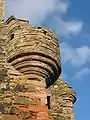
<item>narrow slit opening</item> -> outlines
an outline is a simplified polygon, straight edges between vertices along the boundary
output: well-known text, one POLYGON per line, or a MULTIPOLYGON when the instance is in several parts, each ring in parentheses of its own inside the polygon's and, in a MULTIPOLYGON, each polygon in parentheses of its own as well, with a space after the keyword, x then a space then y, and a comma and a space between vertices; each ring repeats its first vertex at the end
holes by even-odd
POLYGON ((14 34, 11 34, 11 36, 10 40, 12 40, 14 38, 14 34))
POLYGON ((44 30, 44 34, 46 35, 47 31, 44 30))
POLYGON ((49 110, 50 108, 50 96, 47 96, 47 106, 49 110))

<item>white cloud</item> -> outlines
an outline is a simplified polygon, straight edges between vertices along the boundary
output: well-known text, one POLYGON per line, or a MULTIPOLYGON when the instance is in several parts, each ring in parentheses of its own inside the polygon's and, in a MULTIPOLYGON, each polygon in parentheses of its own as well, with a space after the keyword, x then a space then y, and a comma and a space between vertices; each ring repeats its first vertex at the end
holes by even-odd
POLYGON ((68 0, 57 0, 56 7, 55 5, 56 10, 57 10, 63 13, 66 13, 70 4, 68 0))
POLYGON ((6 5, 6 14, 5 12, 6 18, 12 15, 13 13, 16 17, 24 19, 28 19, 30 22, 35 23, 40 23, 46 18, 48 14, 55 12, 55 11, 62 12, 62 13, 67 11, 69 5, 67 0, 7 0, 6 5))
POLYGON ((47 27, 49 26, 53 29, 55 29, 56 33, 63 36, 68 37, 75 35, 78 35, 81 31, 83 27, 83 23, 80 21, 64 21, 62 16, 67 13, 68 8, 70 5, 70 4, 69 0, 6 0, 5 18, 5 19, 11 16, 12 14, 16 16, 17 18, 26 19, 30 21, 30 23, 35 24, 39 24, 39 25, 46 20, 48 21, 47 19, 48 17, 46 16, 49 16, 50 22, 47 27), (52 15, 52 18, 50 18, 50 15, 52 15))
POLYGON ((52 25, 49 25, 53 27, 54 30, 55 28, 56 33, 59 35, 61 35, 65 37, 71 37, 75 35, 78 35, 81 31, 83 27, 83 23, 80 21, 65 21, 58 16, 54 16, 54 17, 50 24, 52 25))
POLYGON ((76 79, 80 80, 84 79, 86 76, 90 75, 90 69, 88 68, 84 68, 82 69, 76 73, 74 77, 73 78, 75 81, 76 79))
POLYGON ((62 43, 60 44, 61 46, 61 53, 63 62, 65 63, 69 62, 70 63, 75 67, 82 67, 80 66, 87 64, 85 63, 90 62, 90 58, 89 60, 90 56, 90 47, 86 46, 83 46, 79 48, 75 48, 71 46, 66 43, 62 43))
POLYGON ((84 24, 80 21, 74 21, 76 22, 70 21, 68 21, 70 22, 66 22, 66 34, 68 34, 68 33, 72 35, 76 35, 80 32, 81 32, 83 25, 84 24))

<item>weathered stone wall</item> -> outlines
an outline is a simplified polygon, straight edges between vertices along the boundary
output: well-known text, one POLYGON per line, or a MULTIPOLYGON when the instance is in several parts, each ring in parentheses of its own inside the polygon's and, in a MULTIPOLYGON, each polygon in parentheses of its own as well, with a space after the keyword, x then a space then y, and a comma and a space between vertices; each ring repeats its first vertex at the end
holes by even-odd
POLYGON ((73 104, 75 100, 75 95, 74 93, 66 83, 62 82, 61 78, 58 79, 61 73, 61 62, 59 46, 58 40, 55 36, 49 29, 41 27, 37 27, 30 25, 29 25, 28 21, 16 19, 15 17, 11 16, 5 23, 3 22, 0 23, 0 119, 3 120, 52 120, 50 119, 57 120, 74 120, 74 118, 72 110, 73 104))
POLYGON ((4 20, 4 0, 0 0, 0 21, 4 20))
POLYGON ((6 53, 5 49, 7 37, 7 29, 6 25, 2 22, 0 24, 0 83, 4 82, 7 76, 7 69, 5 67, 6 53))
POLYGON ((7 119, 8 120, 12 119, 33 120, 48 120, 50 119, 48 114, 47 101, 46 88, 48 87, 56 81, 61 72, 60 55, 58 41, 51 31, 45 28, 37 27, 37 28, 33 26, 29 25, 27 21, 19 20, 15 18, 13 16, 3 24, 7 27, 6 28, 7 32, 1 31, 5 34, 0 33, 2 34, 1 40, 6 35, 5 44, 3 52, 5 52, 4 57, 4 66, 6 71, 7 69, 7 78, 9 79, 5 79, 5 82, 2 82, 0 90, 0 102, 1 110, 0 108, 1 115, 1 119, 3 120, 7 119))

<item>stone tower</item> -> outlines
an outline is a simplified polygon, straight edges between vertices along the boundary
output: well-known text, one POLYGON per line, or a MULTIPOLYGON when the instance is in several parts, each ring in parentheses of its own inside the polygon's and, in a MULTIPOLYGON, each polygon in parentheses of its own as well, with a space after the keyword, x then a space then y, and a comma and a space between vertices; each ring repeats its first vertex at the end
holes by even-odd
POLYGON ((0 0, 0 21, 3 20, 4 20, 4 0, 0 0))
POLYGON ((68 84, 63 82, 61 76, 61 62, 59 45, 57 37, 54 35, 52 31, 47 28, 42 27, 38 27, 31 25, 28 21, 19 19, 13 16, 9 17, 5 23, 4 20, 4 11, 3 13, 4 7, 4 2, 5 1, 1 0, 0 5, 0 59, 0 119, 3 120, 57 120, 74 120, 73 109, 72 111, 73 105, 74 101, 75 103, 76 98, 75 94, 68 85, 68 84))

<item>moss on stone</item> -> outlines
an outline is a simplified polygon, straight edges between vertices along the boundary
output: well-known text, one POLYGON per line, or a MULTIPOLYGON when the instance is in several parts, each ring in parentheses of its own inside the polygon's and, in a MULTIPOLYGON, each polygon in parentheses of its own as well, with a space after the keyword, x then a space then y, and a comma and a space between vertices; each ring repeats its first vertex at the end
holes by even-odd
POLYGON ((37 27, 34 25, 30 25, 31 28, 34 29, 37 27))
POLYGON ((53 113, 51 109, 49 109, 48 112, 49 115, 52 116, 52 112, 53 113))
POLYGON ((61 82, 57 82, 57 80, 54 84, 54 85, 58 85, 58 90, 56 91, 58 95, 59 94, 64 94, 62 93, 70 94, 74 96, 76 96, 75 92, 71 89, 67 83, 61 82))

